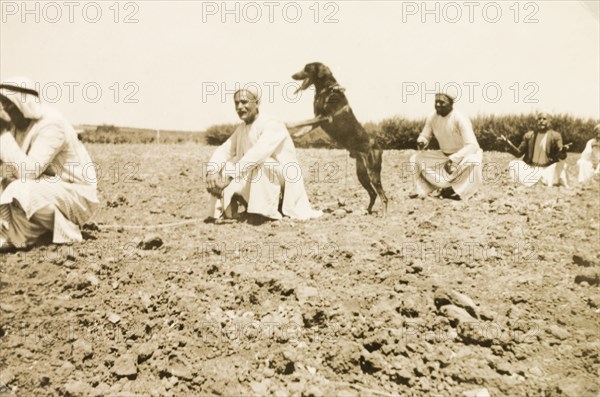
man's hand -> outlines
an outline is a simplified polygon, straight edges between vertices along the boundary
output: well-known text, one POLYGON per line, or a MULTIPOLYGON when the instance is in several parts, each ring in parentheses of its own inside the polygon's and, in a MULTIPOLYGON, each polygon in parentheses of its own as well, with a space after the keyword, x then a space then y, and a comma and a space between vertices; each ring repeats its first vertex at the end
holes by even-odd
POLYGON ((448 174, 452 174, 456 169, 456 167, 453 162, 452 160, 448 160, 444 165, 444 169, 448 174))
POLYGON ((573 143, 572 142, 564 145, 563 144, 562 151, 566 151, 565 152, 571 147, 573 143))
POLYGON ((212 195, 218 198, 222 198, 222 192, 231 182, 232 178, 229 176, 224 176, 220 174, 222 173, 218 173, 207 176, 206 181, 206 187, 208 192, 212 195))
POLYGON ((508 143, 508 139, 505 135, 501 134, 497 139, 498 141, 502 141, 506 143, 508 143))
POLYGON ((417 140, 417 149, 420 151, 425 149, 428 143, 427 139, 425 138, 420 136, 417 140))

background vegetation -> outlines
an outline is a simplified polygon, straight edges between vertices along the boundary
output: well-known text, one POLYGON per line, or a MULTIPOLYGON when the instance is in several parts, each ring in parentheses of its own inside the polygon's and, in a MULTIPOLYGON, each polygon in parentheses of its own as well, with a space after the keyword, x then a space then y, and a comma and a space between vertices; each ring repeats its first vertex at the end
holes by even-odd
MULTIPOLYGON (((519 144, 525 132, 535 127, 535 114, 521 114, 519 115, 478 115, 471 120, 480 145, 484 151, 505 151, 504 144, 496 139, 500 134, 506 135, 515 145, 519 144)), ((365 129, 376 136, 379 143, 385 149, 407 149, 416 148, 416 140, 424 125, 426 119, 408 119, 394 116, 377 123, 371 122, 364 124, 365 129)), ((156 143, 157 134, 155 130, 118 127, 111 125, 81 127, 80 136, 84 142, 117 144, 124 143, 156 143)), ((564 143, 573 142, 570 151, 581 152, 587 141, 594 136, 594 128, 599 120, 577 118, 570 115, 554 115, 551 121, 551 128, 562 133, 564 143)), ((160 143, 180 143, 193 142, 218 145, 224 142, 234 131, 236 124, 217 124, 202 132, 160 131, 160 143)), ((330 148, 340 147, 319 128, 295 141, 297 147, 330 148)), ((436 143, 432 142, 430 148, 437 148, 436 143)), ((294 134, 298 130, 290 128, 290 133, 294 134)))

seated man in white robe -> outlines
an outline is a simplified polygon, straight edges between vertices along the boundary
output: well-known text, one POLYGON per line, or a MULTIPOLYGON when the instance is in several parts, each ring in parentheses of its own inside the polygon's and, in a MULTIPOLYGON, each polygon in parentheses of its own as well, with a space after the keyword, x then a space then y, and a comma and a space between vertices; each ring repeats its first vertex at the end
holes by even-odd
POLYGON ((586 144, 585 148, 577 162, 578 170, 578 183, 584 183, 595 175, 600 173, 600 123, 595 126, 596 137, 589 140, 586 144))
POLYGON ((434 191, 439 191, 441 197, 455 199, 467 199, 474 194, 482 183, 482 166, 483 154, 472 128, 471 121, 453 108, 454 98, 446 94, 438 93, 435 98, 435 111, 428 116, 424 128, 417 140, 419 151, 409 158, 414 173, 415 192, 410 195, 411 198, 422 197, 434 191), (425 150, 434 135, 439 144, 440 150, 425 150))
POLYGON ((60 113, 40 101, 39 95, 29 80, 15 77, 0 85, 1 117, 4 121, 0 137, 0 251, 31 246, 43 235, 51 232, 53 243, 70 243, 82 240, 80 228, 92 215, 98 201, 97 196, 95 168, 86 150, 72 127, 60 113))
POLYGON ((311 208, 305 188, 302 173, 293 142, 284 124, 277 120, 259 113, 260 98, 255 90, 243 89, 234 94, 235 109, 242 122, 227 141, 217 148, 206 166, 206 187, 211 196, 209 210, 209 219, 228 218, 237 218, 238 204, 245 206, 247 214, 256 214, 269 219, 281 219, 283 215, 302 220, 320 217, 322 213, 311 208))
POLYGON ((503 135, 499 138, 507 143, 512 154, 517 157, 523 156, 523 160, 514 160, 509 163, 509 170, 511 179, 526 186, 531 186, 539 182, 550 186, 563 184, 567 188, 566 164, 567 150, 570 145, 563 145, 561 133, 550 129, 550 118, 547 112, 539 112, 536 118, 536 128, 532 131, 528 131, 523 138, 521 144, 517 147, 503 135))

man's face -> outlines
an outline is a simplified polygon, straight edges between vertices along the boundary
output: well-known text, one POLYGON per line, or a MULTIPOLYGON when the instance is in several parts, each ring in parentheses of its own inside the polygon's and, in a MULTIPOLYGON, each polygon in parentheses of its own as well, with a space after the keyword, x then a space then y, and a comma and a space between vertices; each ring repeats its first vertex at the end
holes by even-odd
POLYGON ((234 97, 235 108, 239 118, 247 124, 251 124, 256 118, 258 114, 258 102, 256 97, 252 93, 248 91, 243 90, 236 93, 234 97))
POLYGON ((537 117, 537 126, 538 130, 542 131, 546 131, 548 128, 548 118, 547 114, 543 113, 539 113, 537 117))
POLYGON ((436 113, 441 116, 444 117, 451 112, 453 105, 452 106, 450 99, 445 96, 436 96, 435 103, 435 105, 436 113))

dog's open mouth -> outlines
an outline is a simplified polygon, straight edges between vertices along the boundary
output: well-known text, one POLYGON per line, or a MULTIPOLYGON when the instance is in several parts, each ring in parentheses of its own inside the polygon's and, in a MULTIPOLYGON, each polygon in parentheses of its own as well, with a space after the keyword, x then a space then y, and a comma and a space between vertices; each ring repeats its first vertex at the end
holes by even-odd
POLYGON ((310 78, 305 71, 301 71, 292 75, 292 78, 296 80, 304 80, 299 88, 295 90, 294 94, 296 94, 300 91, 307 89, 312 83, 311 79, 310 78))

